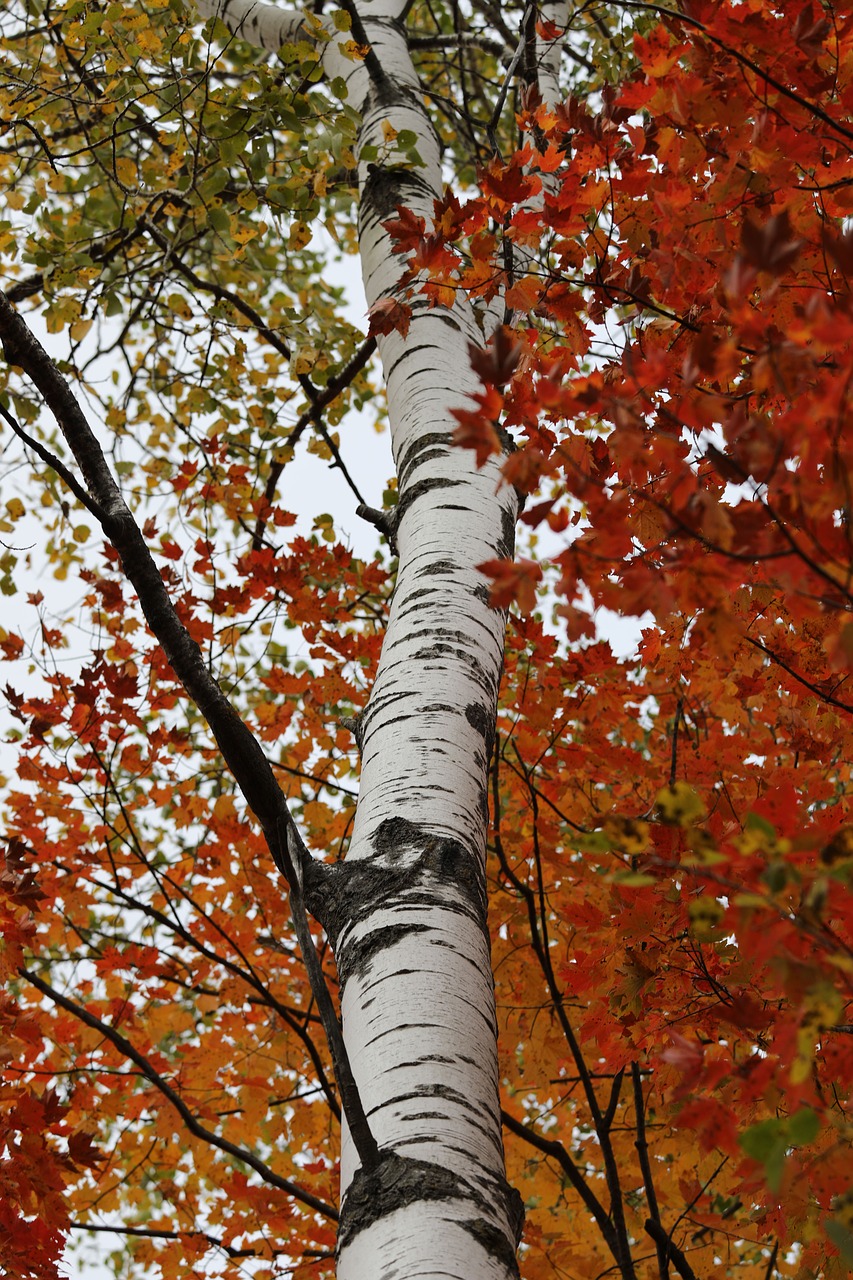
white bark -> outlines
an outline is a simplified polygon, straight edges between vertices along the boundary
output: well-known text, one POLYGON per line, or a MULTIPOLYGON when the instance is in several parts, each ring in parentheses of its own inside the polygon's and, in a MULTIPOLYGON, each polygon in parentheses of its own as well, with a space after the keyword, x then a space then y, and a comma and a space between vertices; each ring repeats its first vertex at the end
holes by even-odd
MULTIPOLYGON (((377 678, 360 725, 363 763, 359 803, 350 853, 336 874, 334 900, 323 912, 340 970, 345 1043, 370 1126, 386 1160, 366 1176, 345 1130, 342 1155, 342 1214, 338 1269, 340 1280, 377 1280, 382 1276, 507 1280, 518 1275, 514 1256, 520 1214, 505 1179, 501 1134, 494 998, 486 914, 485 860, 488 770, 503 652, 504 616, 488 606, 487 584, 476 565, 511 553, 518 500, 494 461, 477 471, 471 452, 451 447, 452 411, 478 389, 466 348, 483 339, 467 299, 448 310, 415 303, 409 333, 380 337, 379 350, 387 383, 388 411, 399 486, 398 577, 377 678)), ((415 132, 424 166, 413 171, 398 164, 360 165, 360 248, 368 305, 395 292, 404 266, 382 224, 402 205, 430 221, 442 181, 437 140, 418 90, 401 23, 403 0, 360 0, 358 11, 381 66, 382 78, 341 57, 335 38, 324 49, 325 69, 348 80, 350 104, 363 112, 359 145, 384 146, 382 123, 415 132)), ((203 14, 217 10, 232 29, 270 49, 299 34, 302 17, 245 0, 200 0, 203 14)), ((555 84, 554 53, 549 47, 542 76, 555 84)))
MULTIPOLYGON (((458 1277, 462 1280, 514 1275, 515 1226, 504 1173, 497 1072, 496 1027, 486 916, 485 874, 486 779, 503 649, 504 617, 488 607, 486 584, 475 565, 511 551, 517 501, 511 489, 500 488, 496 464, 477 472, 470 453, 452 448, 453 410, 479 387, 469 365, 467 343, 482 341, 469 305, 461 301, 451 312, 418 302, 406 338, 395 332, 379 340, 399 489, 398 578, 377 677, 361 723, 363 780, 348 864, 355 892, 334 944, 342 978, 342 1010, 348 1054, 370 1124, 379 1145, 410 1162, 395 1170, 396 1189, 375 1221, 363 1213, 359 1185, 348 1196, 358 1160, 345 1132, 342 1155, 343 1222, 338 1268, 339 1280, 367 1280, 395 1265, 401 1275, 458 1277)), ((385 44, 381 63, 391 85, 366 97, 360 143, 382 143, 381 123, 416 131, 424 168, 394 173, 365 167, 361 174, 360 245, 368 305, 393 294, 404 266, 382 225, 400 204, 430 220, 441 180, 437 141, 420 99, 409 89, 416 81, 402 34, 397 45, 385 44)), ((380 5, 369 8, 375 23, 380 5)))
POLYGON ((563 100, 564 95, 559 83, 559 73, 565 41, 565 31, 568 25, 570 16, 570 7, 566 0, 543 0, 539 7, 541 21, 553 23, 561 33, 551 41, 541 41, 541 49, 537 62, 538 85, 543 101, 547 106, 552 107, 563 100))

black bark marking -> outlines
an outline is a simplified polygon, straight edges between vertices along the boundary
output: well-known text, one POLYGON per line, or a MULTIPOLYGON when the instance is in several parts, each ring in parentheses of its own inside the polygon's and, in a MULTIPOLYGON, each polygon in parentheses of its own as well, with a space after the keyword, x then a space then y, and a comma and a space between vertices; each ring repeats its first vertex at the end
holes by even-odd
POLYGON ((383 925, 357 941, 352 933, 379 908, 392 912, 397 907, 407 910, 440 906, 444 911, 461 913, 474 922, 489 942, 486 918, 487 900, 484 869, 478 854, 467 849, 461 842, 435 834, 403 817, 383 820, 372 837, 375 861, 343 862, 324 867, 326 875, 322 882, 305 883, 305 898, 316 918, 322 923, 335 952, 342 986, 356 969, 361 973, 375 955, 411 933, 423 931, 425 927, 417 924, 383 925), (338 942, 346 925, 348 939, 339 947, 338 942), (447 886, 453 890, 452 896, 438 890, 447 886), (405 854, 412 855, 399 865, 405 854))
POLYGON ((465 709, 465 717, 469 724, 486 740, 489 732, 490 718, 484 708, 480 705, 476 703, 469 703, 465 709))
POLYGON ((387 166, 370 164, 361 195, 360 207, 365 215, 373 214, 379 222, 391 218, 399 205, 415 205, 422 199, 434 199, 435 194, 427 180, 415 170, 399 166, 387 166))
POLYGON ((441 446, 444 452, 449 452, 450 432, 430 432, 419 434, 417 439, 403 449, 397 461, 398 485, 403 489, 411 467, 416 466, 420 456, 424 451, 433 449, 441 446))
MULTIPOLYGON (((468 1096, 449 1085, 427 1084, 417 1086, 401 1094, 390 1096, 375 1108, 374 1112, 386 1107, 399 1106, 414 1099, 442 1099, 475 1117, 478 1122, 473 1126, 495 1145, 496 1139, 493 1124, 482 1123, 483 1109, 475 1105, 468 1096)), ((406 1113, 406 1120, 414 1120, 438 1114, 446 1116, 446 1112, 430 1112, 406 1113)), ((433 1061, 432 1057, 426 1056, 408 1065, 417 1068, 426 1062, 433 1061)), ((452 1066, 454 1059, 442 1059, 452 1066)))
POLYGON ((343 957, 338 959, 338 970, 342 987, 351 976, 364 976, 367 972, 373 957, 408 937, 428 932, 428 925, 411 922, 406 924, 385 925, 360 938, 354 939, 343 948, 343 957))
POLYGON ((338 1253, 345 1247, 349 1239, 396 1210, 420 1201, 453 1200, 469 1191, 458 1176, 445 1168, 418 1159, 399 1156, 395 1151, 380 1152, 380 1165, 368 1174, 362 1169, 357 1170, 344 1198, 338 1241, 338 1253))
POLYGON ((395 858, 400 856, 401 846, 416 846, 423 843, 428 834, 425 828, 402 817, 395 817, 383 821, 375 831, 372 840, 375 853, 380 856, 395 858))
MULTIPOLYGON (((388 382, 404 362, 408 361, 424 352, 435 352, 439 350, 434 342, 423 342, 406 346, 388 367, 387 372, 388 382)), ((426 367, 431 368, 436 364, 435 358, 426 362, 426 367)), ((449 443, 449 431, 443 434, 445 440, 449 443)))
POLYGON ((444 574, 450 574, 458 572, 458 566, 449 560, 441 559, 419 567, 415 571, 417 577, 444 574))
MULTIPOLYGON (((420 480, 402 489, 397 509, 400 521, 413 503, 428 493, 438 489, 455 487, 465 482, 446 477, 433 477, 420 480)), ((433 450, 419 455, 413 464, 417 466, 432 459, 445 456, 446 450, 433 450)))
MULTIPOLYGON (((512 1274, 519 1275, 515 1253, 504 1235, 494 1224, 485 1218, 473 1218, 459 1223, 466 1230, 479 1242, 486 1252, 496 1259, 512 1274)), ((520 1195, 513 1188, 507 1188, 506 1200, 510 1215, 510 1223, 515 1236, 516 1245, 520 1242, 524 1221, 524 1210, 520 1195)))
MULTIPOLYGON (((459 1222, 491 1256, 499 1260, 512 1276, 519 1275, 512 1245, 497 1225, 486 1216, 490 1211, 492 1197, 446 1168, 414 1157, 404 1157, 393 1151, 382 1151, 379 1165, 369 1173, 358 1168, 344 1198, 338 1237, 338 1253, 362 1231, 397 1210, 419 1202, 464 1199, 480 1210, 482 1214, 459 1222)), ((524 1219, 524 1210, 520 1195, 504 1181, 490 1188, 505 1200, 510 1225, 516 1244, 520 1241, 524 1219)))
POLYGON ((496 548, 500 558, 510 559, 514 556, 515 542, 515 517, 507 508, 503 508, 501 515, 501 534, 496 548))

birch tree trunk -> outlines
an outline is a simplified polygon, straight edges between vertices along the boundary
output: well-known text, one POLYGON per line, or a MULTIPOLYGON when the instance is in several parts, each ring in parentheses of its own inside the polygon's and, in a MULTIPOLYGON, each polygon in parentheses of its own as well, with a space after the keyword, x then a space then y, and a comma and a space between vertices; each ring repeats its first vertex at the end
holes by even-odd
MULTIPOLYGON (((345 1046, 369 1124, 383 1157, 374 1171, 364 1171, 345 1126, 343 1136, 338 1274, 341 1280, 368 1280, 391 1275, 481 1280, 518 1276, 515 1254, 523 1217, 519 1198, 506 1181, 501 1131, 495 1008, 490 958, 485 871, 488 769, 494 732, 505 628, 504 614, 489 607, 486 581, 476 567, 486 560, 512 555, 518 499, 493 460, 478 471, 471 452, 451 447, 452 411, 479 388, 468 359, 468 343, 483 344, 483 333, 466 298, 447 310, 415 298, 409 331, 379 338, 399 492, 398 576, 376 681, 359 727, 363 771, 354 833, 346 862, 337 868, 331 893, 308 899, 331 939, 340 975, 345 1046)), ((362 64, 342 57, 333 38, 323 55, 327 73, 347 79, 350 103, 363 115, 358 150, 371 144, 386 153, 388 129, 415 132, 423 168, 389 162, 359 165, 360 254, 368 306, 394 295, 404 268, 383 225, 402 206, 429 221, 442 187, 438 140, 423 103, 403 30, 404 0, 368 0, 357 8, 372 53, 362 64)), ((272 49, 298 32, 302 18, 244 0, 204 0, 202 13, 218 12, 233 31, 272 49)), ((553 78, 554 50, 549 49, 547 71, 553 78)))

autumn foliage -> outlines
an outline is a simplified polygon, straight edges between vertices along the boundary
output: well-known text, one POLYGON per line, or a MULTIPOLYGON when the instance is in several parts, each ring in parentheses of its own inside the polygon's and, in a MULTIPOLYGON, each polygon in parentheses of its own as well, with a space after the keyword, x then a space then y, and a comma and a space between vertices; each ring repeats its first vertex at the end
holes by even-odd
MULTIPOLYGON (((458 444, 484 461, 513 436, 504 477, 526 495, 520 558, 485 565, 495 605, 512 605, 492 774, 489 877, 509 1174, 527 1206, 520 1266, 524 1277, 843 1277, 853 1264, 852 1015, 853 949, 851 411, 853 356, 853 17, 841 4, 685 1, 679 9, 627 4, 622 21, 634 21, 620 75, 551 109, 521 87, 515 113, 519 147, 481 161, 476 192, 448 191, 430 225, 401 208, 389 224, 408 269, 405 294, 372 314, 373 333, 406 327, 410 304, 448 305, 459 290, 503 306, 502 326, 470 354, 482 391, 456 411, 458 444), (615 657, 601 609, 638 619, 636 652, 615 657)), ((333 1269, 339 1105, 318 1021, 263 844, 205 728, 131 603, 114 553, 90 546, 63 567, 78 575, 92 651, 78 667, 61 661, 69 638, 34 594, 41 630, 3 630, 18 763, 5 800, 0 1026, 0 1257, 13 1280, 52 1277, 71 1228, 132 1226, 115 1261, 119 1275, 231 1274, 325 1276, 333 1269), (19 674, 24 658, 42 671, 37 693, 19 674)), ((145 464, 148 491, 182 519, 147 517, 163 574, 187 626, 213 656, 288 788, 311 848, 344 857, 356 799, 352 735, 339 723, 366 703, 391 587, 389 560, 354 557, 322 517, 310 536, 290 537, 287 504, 255 457, 250 428, 269 432, 275 414, 257 363, 247 424, 226 407, 244 373, 217 354, 226 395, 221 428, 191 441, 163 416, 145 464), (288 544, 273 553, 260 534, 270 525, 288 544)), ((247 240, 228 288, 243 289, 265 250, 247 240)), ((323 354, 330 379, 353 343, 341 328, 323 354)), ((202 383, 182 390, 187 415, 213 412, 202 383)), ((26 421, 22 393, 7 402, 26 421)))

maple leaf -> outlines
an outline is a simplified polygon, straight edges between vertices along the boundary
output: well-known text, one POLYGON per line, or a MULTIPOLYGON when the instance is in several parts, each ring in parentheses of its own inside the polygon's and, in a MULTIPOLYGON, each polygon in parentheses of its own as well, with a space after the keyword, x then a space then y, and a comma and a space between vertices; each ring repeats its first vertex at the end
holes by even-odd
POLYGON ((94 1135, 84 1131, 77 1131, 68 1137, 68 1155, 73 1165, 88 1168, 95 1168, 106 1161, 108 1157, 97 1149, 93 1141, 94 1135))
POLYGON ((458 423, 452 437, 454 445, 473 449, 475 453, 476 465, 481 468, 490 456, 503 450, 496 426, 503 404, 503 396, 493 386, 489 386, 484 393, 479 393, 472 398, 477 407, 473 409, 452 409, 451 413, 458 423))
POLYGON ((491 196, 503 208, 523 202, 542 189, 541 179, 527 172, 525 166, 527 157, 521 152, 507 164, 495 158, 481 171, 481 182, 484 192, 491 196))
POLYGON ((485 383, 499 388, 509 381, 519 364, 523 349, 522 343, 508 326, 500 325, 485 348, 470 343, 468 348, 471 365, 485 383))
POLYGON ((669 1063, 687 1075, 696 1075, 701 1068, 704 1058, 704 1046, 696 1040, 691 1040, 674 1031, 670 1031, 670 1045, 661 1052, 660 1056, 662 1060, 669 1063))
POLYGON ((744 221, 741 230, 741 243, 744 256, 747 262, 758 270, 765 271, 772 275, 780 275, 796 260, 805 242, 793 234, 786 208, 760 226, 747 217, 744 221))
MULTIPOLYGON (((0 104, 14 122, 19 84, 29 84, 28 123, 0 153, 0 180, 23 222, 0 236, 37 273, 10 279, 0 324, 34 315, 51 334, 59 370, 111 369, 97 397, 119 482, 145 539, 163 539, 165 593, 201 648, 189 679, 216 681, 195 704, 171 665, 193 646, 154 640, 167 598, 141 614, 117 547, 86 535, 60 471, 19 466, 1 524, 28 517, 26 554, 5 543, 0 572, 16 634, 0 631, 0 656, 16 663, 3 817, 11 839, 0 879, 0 1257, 14 1279, 55 1277, 68 1213, 85 1218, 103 1150, 115 1176, 98 1183, 98 1205, 118 1224, 123 1209, 164 1237, 133 1239, 141 1266, 184 1280, 230 1248, 258 1275, 286 1257, 322 1265, 334 1252, 341 1099, 269 855, 285 801, 315 859, 314 882, 333 872, 339 924, 319 961, 339 947, 357 1062, 388 1008, 386 1052, 407 1037, 441 1081, 449 1058, 504 1084, 507 1171, 527 1206, 524 1275, 656 1270, 642 1200, 658 1195, 669 1268, 753 1280, 775 1257, 809 1275, 835 1275, 850 1244, 850 1143, 837 1114, 853 1076, 844 1028, 853 948, 850 557, 851 197, 847 122, 853 26, 834 0, 768 5, 688 0, 674 13, 574 28, 565 103, 541 92, 565 36, 538 14, 539 53, 493 74, 506 32, 482 11, 463 60, 410 26, 429 97, 384 93, 385 75, 406 77, 403 30, 369 48, 348 14, 295 16, 301 86, 270 106, 243 42, 222 41, 211 80, 174 6, 68 12, 67 41, 12 15, 32 7, 12 0, 0 104), (497 1008, 486 1010, 492 974, 465 958, 449 999, 497 1018, 499 1059, 465 1039, 477 1023, 454 1018, 443 1054, 411 1017, 418 983, 439 1022, 448 1002, 431 997, 466 934, 443 934, 441 966, 420 964, 421 933, 393 931, 347 968, 347 938, 377 905, 354 872, 402 841, 427 870, 417 894, 456 905, 479 939, 488 923, 457 848, 487 850, 485 869, 497 1008), (339 541, 345 509, 299 511, 309 535, 270 539, 297 517, 277 500, 305 494, 297 444, 354 480, 363 438, 348 410, 372 398, 389 424, 398 468, 383 505, 399 504, 398 591, 384 564, 339 541), (339 310, 315 217, 346 251, 360 247, 373 298, 366 344, 339 310), (314 88, 326 36, 345 30, 360 73, 314 88), (522 559, 477 563, 511 541, 512 485, 530 493, 547 483, 521 518, 522 559), (255 735, 225 754, 201 711, 230 704, 227 724, 255 735), (26 558, 41 571, 31 628, 13 579, 26 558), (375 337, 395 332, 392 386, 368 364, 375 337), (206 1230, 179 1234, 161 1207, 179 1184, 183 1219, 206 1230), (103 65, 96 118, 67 104, 92 98, 85 69, 103 65), (485 586, 509 615, 500 685, 502 618, 480 616, 485 586), (476 175, 468 141, 484 131, 491 158, 476 175), (611 83, 587 93, 604 41, 611 83), (48 588, 55 577, 80 604, 74 619, 48 588), (127 103, 144 102, 156 129, 138 130, 127 103), (393 949, 378 1003, 369 974, 393 949), (351 176, 367 167, 357 222, 351 176), (566 1213, 567 1177, 586 1209, 566 1213), (249 755, 246 795, 230 778, 249 755), (233 1144, 226 1161, 199 1134, 233 1144), (104 148, 102 120, 121 119, 104 148), (173 1093, 157 1105, 157 1072, 173 1093), (495 330, 512 309, 524 325, 495 330)), ((445 1142, 453 1089, 417 1105, 424 1141, 445 1142)), ((27 428, 41 406, 10 365, 1 404, 27 428)), ((362 1072, 372 1125, 391 1090, 362 1072)), ((77 454, 56 436, 56 451, 74 479, 77 454)), ((348 1195, 345 1232, 363 1225, 348 1195)))
POLYGON ((542 577, 542 568, 536 562, 525 559, 513 560, 491 560, 478 565, 479 571, 493 580, 490 589, 490 602, 493 608, 505 608, 516 602, 523 613, 529 613, 534 609, 536 602, 536 588, 542 577))
POLYGON ((368 334, 372 337, 397 331, 404 337, 408 334, 412 316, 411 307, 406 303, 390 297, 385 297, 377 300, 368 311, 369 325, 368 334))
POLYGON ((398 217, 386 220, 381 224, 395 242, 392 251, 396 254, 410 253, 417 249, 424 238, 425 230, 425 219, 416 215, 404 206, 400 205, 397 209, 398 217))

